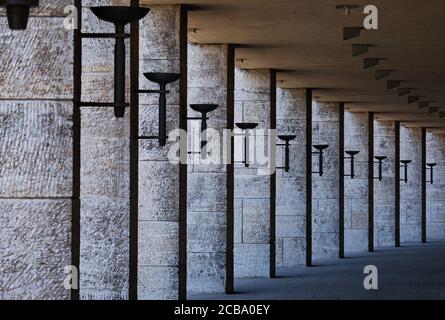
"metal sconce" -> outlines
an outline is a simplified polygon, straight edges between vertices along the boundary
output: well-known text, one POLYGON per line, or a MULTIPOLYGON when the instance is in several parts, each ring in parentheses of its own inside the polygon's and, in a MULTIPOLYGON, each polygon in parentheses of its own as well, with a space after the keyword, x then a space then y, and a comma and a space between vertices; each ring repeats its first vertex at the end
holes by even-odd
POLYGON ((0 6, 6 7, 9 28, 13 30, 24 30, 26 29, 30 12, 30 8, 39 6, 39 0, 0 0, 0 6))
POLYGON ((429 183, 434 184, 434 167, 437 166, 437 163, 428 163, 427 166, 427 170, 430 170, 430 181, 427 180, 426 182, 429 183))
MULTIPOLYGON (((112 105, 114 108, 115 117, 120 118, 124 117, 125 113, 125 109, 128 105, 125 101, 125 39, 130 37, 130 35, 125 33, 125 25, 132 22, 137 21, 145 17, 150 10, 149 8, 122 6, 101 6, 97 7, 91 7, 91 11, 101 20, 115 24, 115 33, 109 34, 97 34, 83 35, 84 37, 105 38, 115 38, 114 65, 114 102, 112 105)), ((109 104, 103 104, 97 103, 96 106, 109 106, 109 104)))
MULTIPOLYGON (((207 130, 207 120, 210 120, 207 116, 208 113, 215 111, 218 107, 218 105, 214 104, 191 104, 190 106, 192 110, 197 111, 195 112, 201 113, 201 117, 189 117, 186 119, 190 120, 194 120, 201 121, 201 134, 205 131, 207 130)), ((204 148, 207 143, 207 140, 202 137, 201 138, 201 151, 203 147, 204 148)))
POLYGON ((322 177, 324 173, 323 168, 323 161, 324 149, 325 151, 328 147, 329 149, 329 145, 315 145, 312 147, 319 151, 311 153, 314 155, 318 155, 319 157, 319 171, 317 172, 313 172, 311 173, 318 174, 319 174, 320 177, 322 177))
POLYGON ((284 141, 286 143, 282 144, 277 144, 277 146, 281 146, 285 148, 285 163, 284 167, 279 167, 276 169, 284 169, 287 174, 290 170, 290 141, 291 141, 297 138, 296 137, 295 135, 278 135, 278 137, 279 139, 284 141))
POLYGON ((243 158, 246 159, 240 163, 244 163, 246 168, 250 167, 249 150, 249 139, 250 131, 255 129, 258 125, 258 123, 236 123, 236 126, 240 129, 244 131, 244 135, 245 139, 244 148, 245 157, 243 158))
POLYGON ((400 180, 403 181, 405 181, 403 182, 408 183, 408 164, 409 164, 413 161, 409 160, 402 160, 400 161, 402 165, 401 168, 404 168, 404 178, 400 180))
POLYGON ((345 175, 345 177, 351 177, 351 179, 354 179, 355 177, 355 157, 358 153, 359 155, 359 151, 346 151, 344 152, 350 156, 343 159, 350 160, 351 168, 350 166, 351 172, 350 170, 350 175, 345 175))
POLYGON ((383 175, 383 160, 387 159, 387 157, 385 156, 377 156, 374 158, 378 161, 373 163, 380 165, 379 166, 378 175, 378 177, 374 177, 374 179, 379 179, 377 180, 382 181, 383 175))
POLYGON ((159 139, 159 145, 162 147, 166 146, 167 138, 167 102, 166 95, 170 92, 166 90, 168 84, 176 82, 180 79, 180 75, 175 73, 144 73, 145 78, 150 81, 159 85, 159 90, 138 90, 139 93, 154 94, 159 94, 159 127, 158 136, 140 136, 139 139, 142 140, 148 140, 159 139))

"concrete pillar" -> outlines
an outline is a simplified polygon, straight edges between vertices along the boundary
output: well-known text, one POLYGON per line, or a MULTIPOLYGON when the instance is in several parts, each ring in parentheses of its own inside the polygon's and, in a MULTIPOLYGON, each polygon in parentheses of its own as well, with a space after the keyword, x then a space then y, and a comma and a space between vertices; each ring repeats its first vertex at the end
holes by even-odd
MULTIPOLYGON (((271 239, 270 202, 271 177, 258 174, 258 164, 252 164, 249 168, 245 168, 243 164, 235 164, 235 220, 234 251, 234 269, 235 277, 268 277, 270 273, 270 243, 271 239)), ((256 70, 246 70, 236 69, 235 74, 235 122, 252 122, 259 123, 258 129, 270 129, 270 118, 271 102, 270 98, 271 88, 271 71, 266 69, 256 70)), ((241 162, 244 158, 243 137, 235 139, 235 160, 241 162)), ((253 142, 262 133, 256 133, 255 139, 251 138, 251 160, 254 152, 260 152, 253 142)), ((237 129, 238 134, 242 133, 237 129)))
MULTIPOLYGON (((434 184, 427 183, 427 225, 426 232, 428 241, 435 240, 441 240, 445 239, 445 157, 445 135, 436 133, 427 132, 427 163, 438 163, 434 170, 434 184)), ((427 180, 430 181, 430 173, 428 170, 427 175, 427 180)))
MULTIPOLYGON (((129 113, 127 108, 124 118, 115 118, 112 108, 83 107, 81 111, 81 190, 80 255, 80 300, 111 300, 128 298, 129 249, 129 113)), ((114 98, 114 43, 106 39, 82 39, 82 102, 112 102, 114 98)), ((113 25, 98 19, 88 7, 97 5, 113 5, 113 1, 102 1, 98 4, 97 1, 84 0, 82 14, 82 32, 93 33, 115 32, 113 25)), ((127 79, 129 79, 129 65, 127 61, 127 79)), ((129 1, 122 4, 129 5, 129 1)))
MULTIPOLYGON (((359 151, 360 153, 355 156, 354 167, 355 165, 355 178, 345 177, 345 252, 364 252, 368 250, 368 113, 345 112, 345 151, 359 151)), ((351 175, 351 164, 350 160, 345 160, 345 175, 351 175)))
MULTIPOLYGON (((282 170, 277 171, 277 191, 276 223, 277 227, 276 232, 276 261, 278 267, 290 267, 305 264, 306 260, 306 182, 306 89, 291 89, 277 88, 277 134, 294 135, 298 137, 291 142, 290 155, 290 161, 291 169, 288 174, 282 170)), ((277 166, 283 166, 284 149, 280 147, 277 151, 277 166)))
MULTIPOLYGON (((187 255, 188 271, 188 291, 192 293, 215 292, 224 292, 228 281, 226 273, 227 265, 227 219, 233 216, 233 212, 228 204, 234 200, 228 196, 227 183, 228 175, 226 165, 222 162, 209 165, 200 162, 200 155, 190 155, 189 160, 195 159, 188 165, 188 251, 187 255)), ((234 50, 232 46, 226 45, 201 45, 189 43, 188 48, 188 105, 193 104, 207 103, 219 105, 218 109, 208 115, 208 128, 216 130, 220 137, 220 159, 222 159, 223 147, 223 130, 229 127, 228 119, 229 114, 233 114, 234 94, 234 50)), ((201 121, 189 121, 189 133, 195 133, 199 139, 201 128, 201 121)), ((200 117, 201 114, 189 109, 189 117, 200 117)), ((200 144, 198 140, 191 151, 200 151, 200 144)))
MULTIPOLYGON (((317 259, 338 257, 339 253, 339 103, 314 102, 313 103, 313 144, 328 144, 329 148, 324 151, 324 174, 322 178, 317 174, 313 174, 312 214, 313 234, 313 258, 317 259)), ((319 171, 318 160, 318 156, 314 156, 313 167, 313 171, 319 171)))
POLYGON ((0 10, 0 72, 1 76, 0 105, 0 230, 0 300, 40 299, 45 300, 70 299, 70 290, 64 289, 63 282, 65 277, 64 268, 71 263, 72 143, 73 85, 73 34, 63 28, 63 8, 72 1, 41 1, 41 9, 32 9, 27 31, 10 31, 4 9, 0 10))
MULTIPOLYGON (((160 147, 157 140, 140 142, 139 163, 139 211, 138 234, 139 243, 138 264, 138 296, 139 300, 156 299, 172 299, 185 298, 185 289, 186 267, 185 263, 186 237, 186 168, 182 165, 171 164, 168 159, 168 153, 172 143, 168 142, 166 147, 160 147)), ((147 18, 140 23, 140 72, 170 72, 181 73, 181 81, 169 86, 170 92, 167 96, 167 132, 179 128, 186 128, 187 77, 186 12, 181 5, 150 5, 151 10, 147 18)), ((140 95, 140 135, 156 136, 158 131, 158 95, 140 95)), ((145 89, 159 89, 157 85, 149 82, 144 77, 140 82, 140 86, 145 89)))
MULTIPOLYGON (((374 243, 376 247, 394 246, 395 242, 395 168, 394 163, 395 151, 395 125, 394 121, 374 121, 374 150, 375 156, 388 156, 383 162, 383 181, 375 180, 374 185, 374 243)), ((375 176, 378 177, 378 166, 376 163, 375 168, 375 176)))
MULTIPOLYGON (((411 128, 401 127, 401 160, 413 160, 408 166, 408 184, 401 180, 401 216, 400 221, 401 243, 417 242, 421 242, 422 236, 422 194, 421 190, 422 186, 422 128, 411 128)), ((401 167, 401 179, 404 180, 404 169, 401 167)))

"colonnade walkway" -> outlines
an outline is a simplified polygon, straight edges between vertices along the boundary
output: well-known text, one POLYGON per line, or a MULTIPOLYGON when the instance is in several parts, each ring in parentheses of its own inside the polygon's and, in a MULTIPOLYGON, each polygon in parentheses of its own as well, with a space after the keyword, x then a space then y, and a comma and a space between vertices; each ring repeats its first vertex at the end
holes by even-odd
POLYGON ((375 253, 363 253, 352 255, 344 259, 337 259, 318 261, 314 261, 314 267, 308 268, 304 266, 291 268, 279 268, 277 279, 236 279, 235 284, 236 294, 232 295, 216 294, 189 295, 189 299, 194 300, 285 300, 302 299, 332 299, 336 300, 347 299, 383 299, 400 300, 411 299, 420 300, 445 299, 445 277, 443 271, 445 267, 445 241, 438 241, 425 244, 407 244, 400 248, 379 248, 375 253), (378 290, 365 290, 363 283, 366 276, 363 272, 366 265, 375 265, 378 270, 378 290))

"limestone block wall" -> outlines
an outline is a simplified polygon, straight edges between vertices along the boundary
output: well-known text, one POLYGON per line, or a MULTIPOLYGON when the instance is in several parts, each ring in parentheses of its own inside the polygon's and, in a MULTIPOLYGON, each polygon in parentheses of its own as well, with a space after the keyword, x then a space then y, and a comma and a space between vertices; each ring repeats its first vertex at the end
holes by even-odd
MULTIPOLYGON (((188 173, 188 253, 188 292, 224 292, 226 281, 226 258, 227 206, 228 202, 227 193, 227 173, 226 166, 222 163, 206 164, 205 160, 201 161, 201 155, 196 154, 189 156, 188 173)), ((201 45, 188 43, 188 105, 193 104, 207 103, 219 105, 218 109, 208 115, 208 128, 216 130, 220 134, 219 151, 215 148, 210 156, 217 154, 222 160, 223 147, 222 132, 227 126, 227 106, 228 64, 233 65, 228 60, 228 45, 201 45)), ((188 132, 197 138, 191 146, 190 150, 195 152, 200 150, 200 141, 201 121, 190 121, 188 132)), ((189 117, 199 117, 202 115, 189 108, 189 117)), ((209 137, 209 145, 214 145, 209 137)))
POLYGON ((71 264, 71 233, 72 159, 73 40, 72 33, 63 28, 63 8, 73 1, 56 1, 42 0, 39 9, 32 9, 27 31, 10 31, 4 9, 0 10, 0 192, 0 299, 14 300, 19 299, 70 299, 70 291, 64 288, 63 283, 65 278, 64 267, 71 264))
MULTIPOLYGON (((81 109, 81 222, 80 253, 80 298, 85 300, 94 299, 128 299, 129 223, 129 114, 128 109, 124 118, 116 119, 112 108, 93 108, 87 107, 81 109)), ((114 41, 110 39, 82 39, 82 102, 112 102, 114 98, 114 41)), ((82 31, 95 33, 114 32, 114 26, 95 17, 89 8, 91 6, 120 4, 129 6, 129 1, 100 1, 84 0, 82 14, 82 31)), ((127 58, 127 80, 129 79, 129 64, 127 58)), ((127 40, 127 57, 129 45, 127 40)))
MULTIPOLYGON (((408 183, 401 181, 400 187, 401 195, 400 233, 402 243, 414 242, 421 242, 422 238, 422 151, 422 128, 411 128, 401 127, 401 160, 412 160, 408 167, 408 183)), ((402 167, 401 172, 401 179, 404 179, 404 170, 402 167)))
MULTIPOLYGON (((442 240, 445 236, 445 154, 445 134, 427 132, 427 163, 437 163, 434 173, 434 184, 427 183, 427 240, 442 240)), ((429 182, 429 170, 426 174, 429 182)))
MULTIPOLYGON (((322 178, 317 174, 313 174, 312 216, 313 234, 313 258, 316 259, 338 257, 339 251, 339 103, 333 103, 319 102, 313 101, 313 145, 318 144, 327 144, 330 146, 324 153, 324 174, 322 178)), ((318 160, 318 156, 314 155, 313 162, 313 171, 319 171, 318 160)))
MULTIPOLYGON (((368 113, 360 112, 345 112, 345 151, 359 151, 359 154, 355 156, 354 167, 355 165, 355 178, 345 177, 345 252, 366 252, 368 249, 368 113)), ((345 160, 345 175, 350 175, 351 171, 351 164, 350 160, 345 160)))
MULTIPOLYGON (((306 246, 306 142, 306 93, 304 89, 291 89, 277 88, 277 130, 278 134, 294 135, 298 137, 291 142, 290 155, 290 162, 291 170, 287 173, 282 170, 277 170, 276 211, 276 263, 278 267, 290 267, 305 264, 306 246)), ((277 166, 284 166, 284 148, 278 148, 277 153, 277 166)), ((279 139, 277 143, 283 143, 279 139)))
MULTIPOLYGON (((235 189, 234 193, 235 201, 234 267, 235 277, 268 277, 270 264, 270 176, 264 176, 258 175, 258 165, 252 165, 246 169, 243 164, 235 164, 235 189)), ((259 123, 258 129, 270 129, 270 81, 271 71, 266 69, 256 70, 243 70, 236 68, 235 73, 235 122, 254 122, 259 123)), ((242 161, 244 157, 243 137, 235 139, 236 146, 235 151, 235 161, 242 161)), ((256 149, 254 145, 255 138, 251 138, 251 160, 256 149)), ((256 133, 255 139, 261 134, 256 133)), ((235 132, 240 134, 239 130, 235 132)))
MULTIPOLYGON (((374 152, 375 156, 387 156, 387 159, 383 161, 383 181, 374 180, 374 243, 376 247, 394 246, 395 242, 395 169, 394 163, 395 153, 395 121, 376 121, 374 123, 374 152)), ((375 176, 378 177, 378 166, 376 163, 375 168, 375 176)))
MULTIPOLYGON (((180 224, 186 222, 180 220, 180 191, 180 173, 180 165, 169 163, 167 154, 173 142, 168 142, 166 147, 160 147, 157 140, 140 141, 139 168, 139 177, 138 276, 138 298, 142 300, 153 299, 175 299, 179 298, 180 274, 180 259, 179 244, 180 224)), ((141 74, 147 72, 169 72, 180 73, 181 63, 186 63, 186 52, 181 51, 181 43, 185 34, 182 23, 181 6, 177 5, 150 5, 151 10, 148 16, 140 23, 140 87, 146 89, 159 89, 158 85, 148 82, 141 74)), ((158 95, 140 95, 140 135, 156 136, 158 132, 158 95)), ((167 88, 171 91, 167 96, 167 133, 180 127, 180 107, 181 101, 180 82, 176 82, 167 88)), ((183 72, 181 81, 187 81, 187 75, 183 72)))

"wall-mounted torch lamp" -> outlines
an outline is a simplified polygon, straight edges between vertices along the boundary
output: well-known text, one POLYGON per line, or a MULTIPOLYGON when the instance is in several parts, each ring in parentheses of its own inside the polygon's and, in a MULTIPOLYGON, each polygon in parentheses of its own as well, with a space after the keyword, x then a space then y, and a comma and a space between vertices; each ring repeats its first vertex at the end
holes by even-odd
POLYGON ((413 161, 409 160, 402 160, 400 161, 402 165, 401 164, 401 168, 405 169, 404 170, 404 178, 400 180, 406 183, 408 183, 408 164, 409 164, 413 161))
POLYGON ((202 135, 207 129, 207 120, 210 120, 207 116, 207 114, 212 112, 216 110, 219 106, 215 104, 191 104, 190 107, 193 110, 199 113, 201 113, 201 117, 188 117, 188 120, 195 121, 201 121, 201 150, 204 148, 207 143, 207 138, 202 136, 202 135))
POLYGON ((256 129, 254 128, 258 127, 258 123, 236 123, 236 126, 240 129, 244 131, 244 159, 245 160, 240 163, 244 163, 247 169, 250 165, 250 158, 249 160, 250 148, 249 144, 250 131, 256 129))
POLYGON ((285 164, 284 167, 279 167, 276 169, 284 169, 287 174, 290 170, 290 141, 294 140, 298 136, 294 135, 278 135, 278 137, 279 139, 284 141, 284 144, 277 144, 277 146, 279 146, 284 147, 285 153, 285 161, 284 159, 285 164))
POLYGON ((438 166, 437 165, 437 163, 428 163, 427 166, 427 170, 431 171, 430 172, 430 178, 429 182, 428 180, 425 182, 429 183, 434 184, 434 167, 438 166))
POLYGON ((130 35, 125 34, 125 25, 132 22, 137 21, 145 17, 148 13, 150 9, 148 8, 124 6, 102 6, 98 7, 91 7, 91 11, 101 20, 115 24, 115 34, 90 34, 89 37, 100 38, 115 38, 114 63, 114 102, 112 106, 114 107, 115 117, 120 118, 124 117, 125 109, 128 105, 125 101, 125 38, 129 38, 130 35))
POLYGON ((319 171, 317 172, 311 172, 314 174, 319 174, 320 177, 322 177, 324 173, 323 168, 323 163, 324 149, 325 151, 328 147, 329 149, 329 145, 314 145, 313 148, 317 150, 317 152, 313 152, 313 155, 318 155, 319 157, 319 171))
POLYGON ((159 94, 159 132, 158 136, 140 136, 139 139, 144 140, 158 139, 161 147, 165 146, 167 141, 167 102, 166 95, 170 92, 166 90, 168 84, 178 81, 180 79, 180 75, 175 73, 144 73, 145 78, 150 81, 159 85, 159 90, 138 90, 139 93, 159 94))
POLYGON ((26 29, 30 12, 30 8, 39 6, 39 0, 0 0, 0 6, 6 7, 9 28, 13 30, 24 30, 26 29))
POLYGON ((374 177, 374 179, 376 179, 380 181, 382 181, 383 177, 383 160, 387 159, 387 157, 385 156, 377 156, 374 158, 378 161, 373 163, 379 165, 378 173, 378 177, 374 177))
POLYGON ((355 157, 358 153, 359 155, 359 151, 345 151, 346 154, 350 156, 348 157, 343 158, 346 160, 350 160, 350 175, 345 175, 345 177, 351 177, 351 179, 354 179, 355 177, 355 157))

